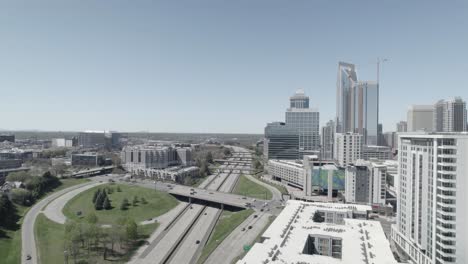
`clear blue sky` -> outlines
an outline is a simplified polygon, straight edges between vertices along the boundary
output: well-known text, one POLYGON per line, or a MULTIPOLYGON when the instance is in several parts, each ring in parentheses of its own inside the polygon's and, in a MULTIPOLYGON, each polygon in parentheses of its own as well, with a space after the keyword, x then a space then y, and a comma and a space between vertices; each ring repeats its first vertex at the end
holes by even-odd
POLYGON ((109 129, 125 131, 184 132, 221 132, 262 133, 266 122, 283 120, 289 96, 302 87, 311 98, 311 105, 320 108, 322 124, 335 116, 336 74, 339 60, 356 63, 360 80, 376 79, 375 61, 378 56, 390 59, 382 68, 380 117, 386 131, 394 129, 395 123, 405 118, 409 104, 434 103, 437 99, 458 96, 468 99, 468 1, 403 1, 387 0, 349 1, 327 0, 279 1, 266 0, 212 1, 116 1, 62 1, 32 1, 13 0, 0 2, 0 128, 55 130, 109 129))

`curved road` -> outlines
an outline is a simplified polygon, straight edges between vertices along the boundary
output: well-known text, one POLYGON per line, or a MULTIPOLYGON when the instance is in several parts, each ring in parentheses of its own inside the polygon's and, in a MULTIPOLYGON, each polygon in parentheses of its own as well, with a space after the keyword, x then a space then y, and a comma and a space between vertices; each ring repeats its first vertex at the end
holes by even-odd
POLYGON ((21 262, 24 263, 31 264, 35 264, 39 263, 36 248, 34 229, 34 224, 37 217, 42 211, 42 208, 55 199, 69 192, 87 185, 94 184, 92 182, 85 183, 73 186, 52 194, 46 197, 34 205, 28 212, 25 216, 23 221, 22 228, 22 239, 21 262), (31 260, 26 260, 28 253, 31 257, 31 260))
POLYGON ((245 176, 250 180, 268 189, 272 194, 272 200, 278 200, 278 201, 282 199, 282 195, 280 191, 276 188, 268 184, 261 181, 250 175, 243 175, 245 176))
POLYGON ((104 182, 95 182, 70 191, 53 200, 51 203, 49 203, 43 211, 46 217, 55 222, 61 224, 65 224, 67 218, 62 211, 66 204, 73 198, 80 193, 87 190, 99 185, 104 184, 104 182))

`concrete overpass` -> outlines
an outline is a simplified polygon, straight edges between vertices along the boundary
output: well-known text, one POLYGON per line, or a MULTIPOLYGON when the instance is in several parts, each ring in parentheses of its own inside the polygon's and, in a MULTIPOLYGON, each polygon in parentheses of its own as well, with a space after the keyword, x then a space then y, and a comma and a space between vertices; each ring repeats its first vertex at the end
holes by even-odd
POLYGON ((83 170, 76 172, 70 175, 70 177, 75 178, 89 177, 103 174, 110 173, 111 173, 115 166, 105 166, 107 167, 90 168, 92 169, 83 170))
POLYGON ((222 208, 225 206, 237 208, 248 208, 256 202, 259 202, 255 200, 255 199, 239 195, 203 189, 191 187, 190 186, 174 185, 172 189, 167 192, 177 197, 190 202, 194 203, 211 204, 222 208))

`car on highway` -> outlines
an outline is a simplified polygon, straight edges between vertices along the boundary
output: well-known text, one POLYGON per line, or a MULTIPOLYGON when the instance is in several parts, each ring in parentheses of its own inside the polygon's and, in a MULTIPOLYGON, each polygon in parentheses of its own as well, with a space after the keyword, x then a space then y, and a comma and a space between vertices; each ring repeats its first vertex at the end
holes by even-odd
POLYGON ((196 244, 200 244, 200 240, 196 240, 196 244))
POLYGON ((31 260, 33 258, 28 254, 26 258, 26 260, 31 260))

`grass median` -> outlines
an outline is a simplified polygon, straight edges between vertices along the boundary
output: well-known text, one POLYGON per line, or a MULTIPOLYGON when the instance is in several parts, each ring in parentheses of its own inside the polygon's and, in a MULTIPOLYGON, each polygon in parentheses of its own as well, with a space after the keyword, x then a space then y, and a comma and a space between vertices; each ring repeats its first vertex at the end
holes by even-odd
POLYGON ((198 261, 199 264, 203 263, 209 256, 233 230, 248 218, 254 211, 252 209, 243 210, 238 212, 224 211, 223 212, 218 222, 215 227, 212 235, 207 243, 203 249, 202 253, 198 261))
POLYGON ((271 200, 272 198, 272 194, 270 190, 263 186, 250 180, 245 176, 241 175, 237 184, 235 188, 234 189, 233 193, 249 197, 258 199, 271 200))

